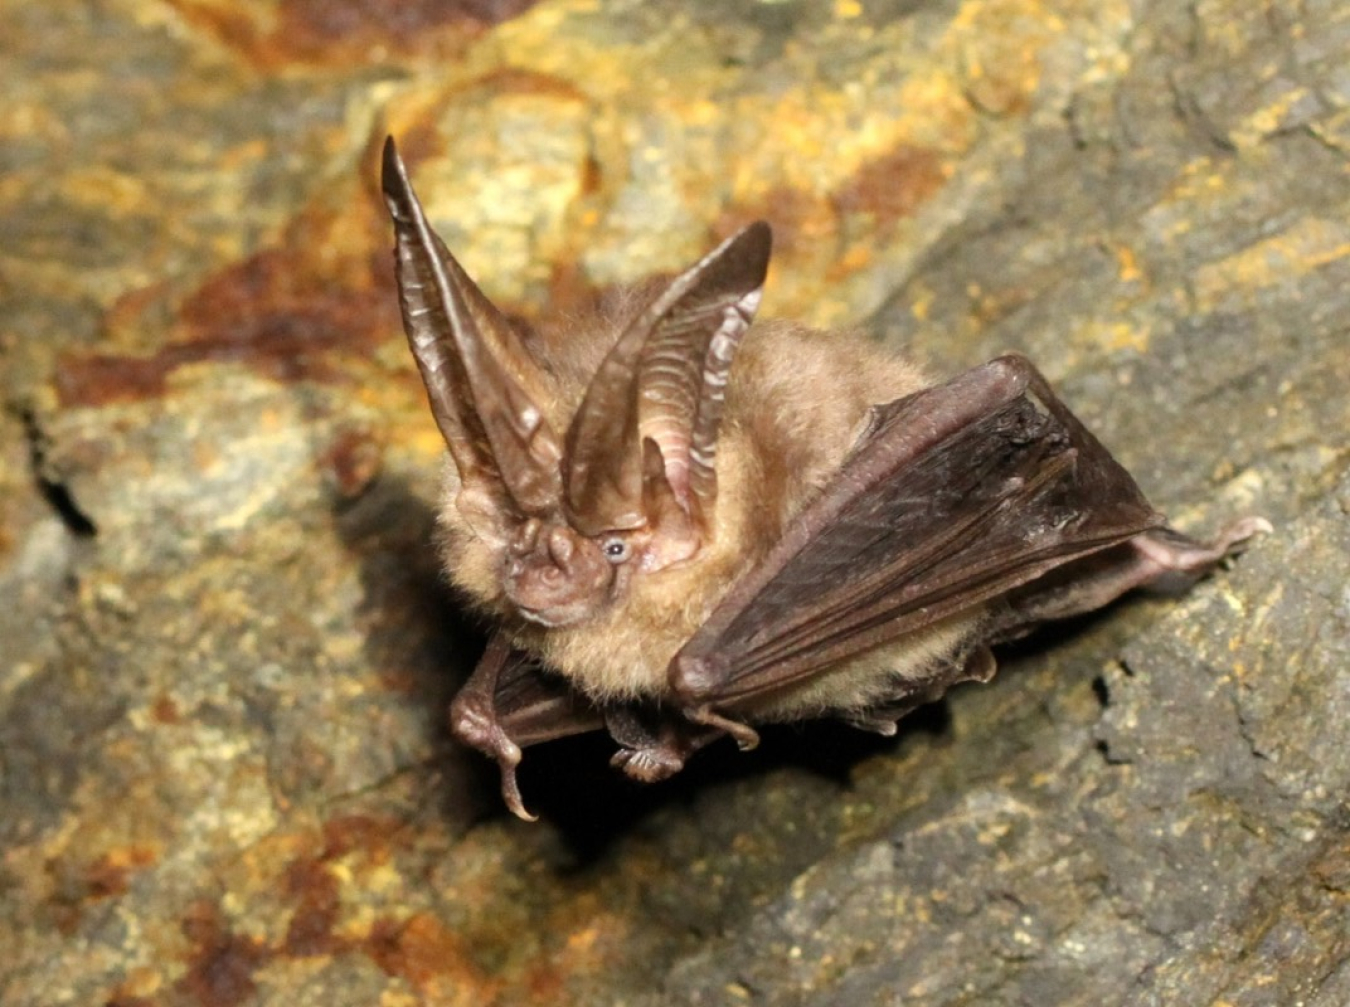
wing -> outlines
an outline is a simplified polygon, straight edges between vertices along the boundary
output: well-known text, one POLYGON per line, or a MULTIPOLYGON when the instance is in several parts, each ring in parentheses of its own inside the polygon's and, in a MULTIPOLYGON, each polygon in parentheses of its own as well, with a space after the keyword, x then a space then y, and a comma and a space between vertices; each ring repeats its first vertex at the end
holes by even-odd
POLYGON ((1129 475, 1053 394, 1042 377, 1026 359, 1008 355, 947 382, 874 410, 871 426, 829 487, 799 516, 764 562, 736 585, 671 663, 670 684, 688 711, 735 711, 761 696, 796 684, 848 658, 1024 585, 1052 569, 1164 525, 1129 475))

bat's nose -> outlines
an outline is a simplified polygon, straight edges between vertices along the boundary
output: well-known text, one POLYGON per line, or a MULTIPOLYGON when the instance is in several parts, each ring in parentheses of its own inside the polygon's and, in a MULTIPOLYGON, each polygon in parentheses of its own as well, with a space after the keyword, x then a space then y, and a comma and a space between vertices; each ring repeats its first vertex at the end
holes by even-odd
POLYGON ((550 534, 547 542, 549 554, 558 570, 564 573, 570 573, 575 549, 575 545, 571 537, 563 529, 555 528, 550 534))

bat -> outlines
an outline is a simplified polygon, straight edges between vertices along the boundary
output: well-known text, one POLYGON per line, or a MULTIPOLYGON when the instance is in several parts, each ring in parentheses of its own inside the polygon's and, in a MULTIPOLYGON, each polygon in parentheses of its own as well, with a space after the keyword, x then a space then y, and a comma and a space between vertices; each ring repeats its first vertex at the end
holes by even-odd
POLYGON ((585 324, 532 330, 513 324, 482 292, 432 230, 391 137, 384 147, 382 189, 395 227, 395 264, 404 328, 450 457, 439 518, 442 556, 450 579, 497 626, 482 659, 450 707, 452 733, 499 762, 507 807, 528 819, 515 777, 523 748, 564 736, 605 729, 619 746, 611 763, 639 781, 655 781, 677 773, 695 751, 726 735, 748 750, 758 743, 757 724, 833 716, 863 729, 892 735, 899 718, 964 680, 988 680, 996 668, 990 646, 1023 635, 1045 621, 1098 609, 1134 588, 1183 589, 1271 525, 1259 517, 1236 521, 1207 542, 1171 530, 1124 469, 1062 403, 1029 361, 1011 354, 939 383, 855 332, 822 332, 774 320, 753 324, 770 258, 771 229, 759 221, 734 234, 664 287, 585 324))

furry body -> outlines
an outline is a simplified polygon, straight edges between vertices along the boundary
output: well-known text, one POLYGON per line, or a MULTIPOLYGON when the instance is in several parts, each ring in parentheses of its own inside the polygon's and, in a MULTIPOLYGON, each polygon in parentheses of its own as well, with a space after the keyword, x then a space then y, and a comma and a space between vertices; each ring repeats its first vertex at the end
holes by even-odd
MULTIPOLYGON (((693 562, 676 565, 633 580, 627 596, 576 625, 545 630, 520 619, 502 590, 504 538, 482 535, 459 508, 460 482, 455 466, 448 466, 440 518, 444 564, 454 584, 486 612, 513 625, 516 645, 534 654, 597 703, 661 698, 668 692, 667 669, 670 659, 704 621, 732 584, 763 558, 801 508, 827 486, 864 427, 869 408, 928 386, 924 373, 854 330, 822 331, 770 320, 751 326, 742 341, 732 371, 717 456, 718 493, 711 537, 693 562)), ((880 697, 895 692, 894 680, 921 681, 932 668, 956 654, 979 620, 974 615, 942 623, 878 649, 760 705, 754 719, 774 720, 864 709, 880 697)), ((554 381, 551 422, 564 429, 597 365, 630 320, 622 315, 546 332, 529 341, 531 352, 554 381)))

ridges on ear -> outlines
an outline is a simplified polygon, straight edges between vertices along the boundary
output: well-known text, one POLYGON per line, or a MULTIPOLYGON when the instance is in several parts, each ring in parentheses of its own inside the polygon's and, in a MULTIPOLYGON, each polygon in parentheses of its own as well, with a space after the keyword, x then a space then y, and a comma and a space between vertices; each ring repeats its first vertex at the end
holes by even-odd
POLYGON ((627 327, 599 367, 568 430, 563 466, 565 503, 570 522, 586 535, 656 526, 658 516, 665 525, 660 534, 676 534, 672 502, 685 516, 683 535, 708 534, 716 494, 715 453, 728 376, 734 354, 758 307, 772 246, 769 225, 759 221, 737 233, 675 279, 655 301, 627 327), (652 467, 654 458, 660 461, 660 480, 652 467))
POLYGON ((396 230, 395 260, 404 327, 428 393, 432 411, 457 467, 466 493, 487 497, 518 515, 543 515, 556 512, 561 500, 561 445, 539 405, 547 399, 547 381, 512 326, 469 277, 430 227, 391 137, 384 147, 382 187, 396 230))

